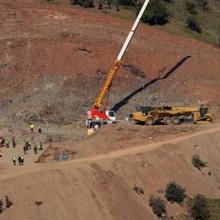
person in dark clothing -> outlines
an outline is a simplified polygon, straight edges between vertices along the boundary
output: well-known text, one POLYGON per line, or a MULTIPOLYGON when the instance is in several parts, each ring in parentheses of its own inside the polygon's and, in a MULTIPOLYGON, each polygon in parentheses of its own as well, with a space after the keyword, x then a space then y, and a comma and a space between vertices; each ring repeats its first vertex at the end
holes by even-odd
POLYGON ((21 158, 21 165, 24 165, 24 159, 23 155, 19 158, 21 158))
POLYGON ((37 150, 38 150, 36 143, 34 146, 34 153, 37 154, 37 150))
POLYGON ((15 136, 12 137, 12 143, 14 149, 16 147, 16 143, 15 136))
POLYGON ((103 9, 103 7, 102 3, 99 3, 98 9, 101 10, 103 9))
POLYGON ((31 144, 32 146, 30 139, 27 144, 28 148, 28 150, 31 150, 31 144))
POLYGON ((43 146, 41 141, 39 144, 39 150, 42 151, 43 150, 43 146))
POLYGON ((42 133, 42 130, 40 126, 38 129, 38 133, 42 133))
POLYGON ((21 160, 22 160, 21 156, 19 156, 18 159, 18 164, 21 165, 22 164, 21 160))
POLYGON ((25 141, 24 147, 25 145, 26 152, 31 148, 30 145, 30 141, 25 141))
POLYGON ((26 144, 24 144, 23 149, 24 154, 27 154, 27 148, 26 144))

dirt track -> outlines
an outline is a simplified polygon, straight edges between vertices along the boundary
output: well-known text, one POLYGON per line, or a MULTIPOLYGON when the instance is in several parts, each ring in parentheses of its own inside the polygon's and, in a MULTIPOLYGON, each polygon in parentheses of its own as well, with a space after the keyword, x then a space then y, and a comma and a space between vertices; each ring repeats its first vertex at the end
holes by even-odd
MULTIPOLYGON (((72 160, 64 162, 58 162, 39 164, 30 164, 19 169, 12 168, 1 172, 0 196, 7 195, 12 199, 14 205, 0 216, 4 219, 10 219, 16 215, 18 219, 60 219, 62 215, 66 219, 87 219, 90 214, 90 219, 155 219, 146 203, 151 193, 164 196, 156 191, 163 189, 168 181, 174 180, 186 187, 189 195, 200 192, 212 197, 216 197, 220 196, 218 187, 220 183, 219 162, 218 158, 219 152, 219 143, 220 125, 216 124, 209 127, 205 127, 191 134, 186 134, 181 136, 177 134, 175 138, 168 140, 140 146, 135 146, 131 148, 79 159, 72 160), (199 152, 203 159, 208 162, 209 167, 201 172, 192 167, 191 158, 193 154, 199 152), (136 184, 144 188, 145 194, 140 197, 131 188, 136 184), (33 201, 42 201, 44 205, 37 207, 33 201), (211 170, 212 176, 206 174, 211 170), (71 209, 68 208, 71 203, 71 209), (98 203, 100 206, 94 205, 98 203)), ((186 211, 184 207, 168 204, 169 214, 175 216, 186 211)))
MULTIPOLYGON (((34 164, 34 160, 32 160, 32 163, 28 163, 28 166, 26 166, 19 171, 14 169, 14 168, 2 170, 1 176, 0 179, 5 178, 12 177, 23 174, 24 173, 30 172, 30 173, 42 170, 49 169, 55 169, 68 166, 69 165, 71 166, 75 164, 86 163, 93 163, 104 160, 114 160, 119 158, 138 154, 147 152, 158 148, 168 144, 177 144, 189 139, 204 135, 205 134, 207 135, 211 133, 216 133, 214 132, 220 131, 220 124, 216 124, 209 127, 191 134, 182 135, 180 136, 178 135, 172 139, 167 140, 163 141, 157 141, 154 143, 144 145, 140 146, 135 146, 131 148, 121 150, 111 151, 107 153, 100 154, 96 156, 92 156, 78 159, 71 160, 66 162, 58 162, 50 164, 51 163, 42 164, 36 163, 38 164, 34 164), (6 175, 6 177, 3 176, 6 175)), ((35 158, 36 160, 36 155, 35 158)))

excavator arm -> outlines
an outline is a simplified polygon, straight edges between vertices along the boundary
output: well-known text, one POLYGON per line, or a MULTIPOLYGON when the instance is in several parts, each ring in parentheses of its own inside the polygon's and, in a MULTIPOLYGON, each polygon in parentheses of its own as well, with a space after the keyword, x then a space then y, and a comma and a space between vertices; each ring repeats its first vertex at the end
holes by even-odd
POLYGON ((95 102, 90 112, 91 112, 91 118, 98 118, 103 120, 107 120, 109 119, 105 112, 100 111, 100 109, 107 94, 114 78, 120 66, 121 61, 127 49, 136 30, 142 16, 150 0, 145 0, 145 1, 128 35, 119 53, 117 58, 113 64, 111 69, 108 75, 106 80, 101 88, 100 92, 99 92, 95 102))

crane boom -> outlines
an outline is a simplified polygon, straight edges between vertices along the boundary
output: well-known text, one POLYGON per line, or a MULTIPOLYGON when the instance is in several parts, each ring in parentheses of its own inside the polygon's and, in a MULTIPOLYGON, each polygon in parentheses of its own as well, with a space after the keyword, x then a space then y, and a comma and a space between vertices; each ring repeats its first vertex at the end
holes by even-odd
MULTIPOLYGON (((136 18, 134 23, 123 45, 117 57, 117 58, 113 64, 111 69, 104 84, 103 85, 97 97, 94 105, 91 111, 92 117, 93 115, 97 116, 98 111, 102 105, 104 99, 108 91, 111 86, 113 80, 120 66, 121 61, 127 49, 136 30, 142 16, 150 0, 145 0, 145 1, 137 17, 136 18)), ((106 119, 108 118, 103 118, 106 119)))

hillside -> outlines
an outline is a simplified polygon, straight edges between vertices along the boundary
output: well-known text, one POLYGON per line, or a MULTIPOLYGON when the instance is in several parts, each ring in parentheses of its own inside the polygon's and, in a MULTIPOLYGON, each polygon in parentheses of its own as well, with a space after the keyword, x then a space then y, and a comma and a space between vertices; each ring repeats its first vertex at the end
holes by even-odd
MULTIPOLYGON (((169 15, 168 22, 166 25, 159 26, 161 25, 155 26, 158 28, 178 35, 191 37, 200 40, 213 44, 219 47, 220 45, 220 27, 219 23, 220 17, 220 1, 216 0, 180 0, 176 1, 172 0, 159 0, 161 4, 166 6, 169 15), (197 33, 197 32, 187 28, 187 19, 192 19, 192 18, 196 19, 197 23, 201 30, 201 33, 197 33)), ((128 0, 119 0, 120 4, 121 3, 119 12, 116 12, 115 7, 115 1, 108 1, 106 0, 102 1, 104 7, 108 7, 108 2, 112 3, 111 4, 111 9, 106 8, 101 11, 98 10, 98 6, 99 2, 94 0, 94 4, 95 8, 89 8, 85 10, 96 10, 100 13, 106 14, 110 14, 111 16, 128 20, 134 20, 137 12, 136 6, 134 6, 135 2, 139 2, 140 1, 128 0)), ((63 5, 67 7, 80 7, 77 5, 71 5, 69 0, 33 0, 25 2, 38 2, 48 4, 63 5)), ((18 0, 15 2, 22 2, 25 0, 18 0)), ((87 1, 89 0, 82 0, 87 1)))
MULTIPOLYGON (((148 219, 153 220, 157 219, 153 214, 148 204, 148 200, 151 194, 164 198, 164 190, 167 183, 174 180, 187 189, 187 193, 190 197, 196 193, 202 193, 209 197, 215 198, 219 198, 219 180, 220 176, 219 169, 219 124, 208 128, 197 131, 192 134, 176 134, 170 139, 166 141, 160 141, 160 138, 153 140, 153 143, 126 149, 117 150, 117 151, 109 149, 106 153, 63 162, 58 162, 39 164, 27 164, 23 167, 12 167, 5 170, 1 170, 0 187, 0 199, 7 194, 13 203, 13 205, 0 215, 0 219, 9 220, 15 216, 19 219, 73 219, 93 219, 97 220, 106 219, 148 219), (202 158, 208 163, 208 167, 200 171, 194 168, 191 163, 191 158, 194 153, 199 153, 202 158), (144 190, 144 194, 139 195, 132 189, 135 185, 140 187, 144 190), (211 171, 211 175, 207 174, 211 171)), ((176 219, 191 219, 182 215, 187 213, 185 205, 172 204, 167 202, 168 214, 176 219)), ((103 140, 109 137, 107 132, 99 135, 103 140)), ((90 149, 95 151, 94 144, 90 144, 90 149)), ((132 130, 127 130, 124 126, 124 130, 132 134, 132 130)), ((118 144, 123 143, 118 139, 118 144)), ((126 148, 126 143, 121 145, 126 148)), ((121 138, 125 138, 122 133, 121 138)), ((148 130, 145 134, 149 134, 148 130)))
MULTIPOLYGON (((16 148, 0 148, 0 201, 7 196, 13 202, 12 206, 0 212, 0 219, 8 220, 15 219, 58 220, 62 219, 127 220, 157 219, 148 203, 151 193, 164 199, 164 190, 168 182, 175 181, 186 189, 189 197, 200 192, 212 200, 220 197, 219 189, 220 185, 219 158, 220 144, 219 140, 220 128, 219 122, 220 102, 220 50, 216 46, 184 36, 179 36, 145 24, 141 24, 125 56, 111 89, 109 107, 115 109, 119 119, 123 119, 139 105, 194 105, 207 104, 216 119, 214 124, 196 126, 192 124, 148 127, 125 122, 98 130, 96 134, 88 137, 85 125, 86 111, 92 106, 98 91, 104 80, 132 24, 131 20, 118 18, 94 9, 90 10, 69 5, 68 1, 55 3, 38 0, 18 0, 10 1, 0 0, 0 79, 1 83, 0 94, 0 136, 11 139, 15 134, 17 143, 16 148), (32 144, 43 142, 44 150, 34 154, 33 148, 25 155, 23 150, 24 140, 31 140, 32 144), (192 157, 197 153, 208 165, 200 171, 192 166, 192 157), (13 165, 12 157, 24 155, 24 165, 13 165), (139 195, 134 189, 135 185, 144 189, 144 194, 139 195), (35 129, 30 133, 29 123, 34 123, 35 129), (39 125, 42 129, 42 133, 36 132, 39 125)), ((179 205, 166 201, 168 215, 178 220, 192 220, 187 213, 186 202, 179 205)))
POLYGON ((193 13, 193 14, 188 11, 190 10, 187 10, 186 2, 188 2, 184 0, 180 0, 178 1, 174 1, 173 3, 167 4, 168 11, 170 12, 171 16, 169 20, 170 21, 163 29, 170 31, 170 32, 182 35, 189 36, 215 44, 220 47, 220 28, 219 24, 220 16, 220 1, 212 0, 206 1, 208 2, 207 9, 204 9, 198 5, 199 0, 187 1, 194 4, 195 6, 193 13), (192 18, 192 17, 196 18, 200 27, 201 27, 201 33, 194 32, 186 28, 187 24, 186 23, 187 18, 192 18))
MULTIPOLYGON (((2 3, 0 8, 1 26, 1 34, 0 51, 1 61, 0 78, 4 86, 0 91, 0 97, 2 101, 1 110, 5 113, 0 123, 8 123, 12 121, 30 123, 30 122, 39 123, 47 122, 58 125, 69 125, 73 122, 76 127, 84 125, 83 120, 88 109, 92 105, 96 95, 108 72, 128 32, 131 22, 126 20, 116 19, 93 10, 91 11, 54 5, 47 6, 39 4, 20 4, 2 3)), ((190 104, 197 105, 203 103, 212 105, 217 109, 219 102, 219 67, 220 53, 219 49, 204 43, 163 32, 155 28, 142 24, 126 55, 121 68, 113 84, 110 99, 110 104, 123 118, 141 104, 151 104, 158 105, 178 104, 183 105, 190 104), (158 78, 151 86, 151 80, 158 78)))

